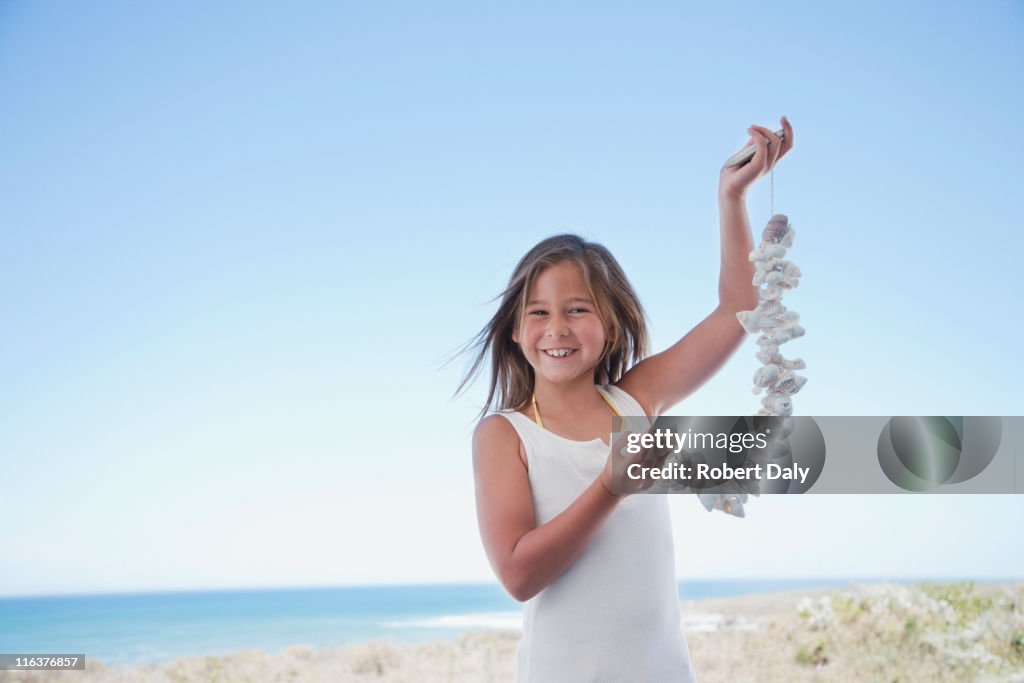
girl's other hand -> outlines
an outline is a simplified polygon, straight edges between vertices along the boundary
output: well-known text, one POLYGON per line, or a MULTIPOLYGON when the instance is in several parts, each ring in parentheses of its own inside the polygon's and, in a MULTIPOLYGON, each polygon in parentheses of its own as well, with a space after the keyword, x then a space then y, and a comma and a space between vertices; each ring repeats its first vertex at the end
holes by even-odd
POLYGON ((794 146, 794 136, 792 126, 784 115, 780 120, 785 137, 780 141, 770 129, 760 126, 751 126, 748 130, 752 137, 741 150, 756 144, 757 149, 752 159, 741 166, 723 167, 720 174, 719 196, 723 197, 744 199, 749 187, 760 177, 770 172, 776 163, 794 146))
MULTIPOLYGON (((672 453, 672 448, 646 448, 638 446, 640 452, 630 453, 626 449, 629 444, 628 437, 639 432, 625 431, 613 443, 603 471, 600 476, 602 483, 611 494, 622 498, 649 489, 659 481, 651 477, 647 477, 635 479, 628 476, 629 465, 638 464, 642 468, 663 468, 668 455, 672 453)), ((653 423, 651 428, 641 434, 652 433, 653 423)))

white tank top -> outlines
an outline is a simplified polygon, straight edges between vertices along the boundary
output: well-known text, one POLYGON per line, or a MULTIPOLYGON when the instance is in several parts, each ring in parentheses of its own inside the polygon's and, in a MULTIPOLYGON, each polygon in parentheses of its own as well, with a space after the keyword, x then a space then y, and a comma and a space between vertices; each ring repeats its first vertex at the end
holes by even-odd
MULTIPOLYGON (((585 550, 565 573, 524 604, 523 635, 517 650, 517 680, 521 683, 690 683, 696 681, 683 631, 676 580, 671 522, 666 495, 635 494, 620 502, 585 550)), ((569 506, 600 475, 610 450, 599 438, 588 442, 565 439, 543 428, 534 421, 515 411, 501 411, 518 433, 526 452, 537 527, 548 522, 569 506)), ((614 385, 596 386, 624 417, 645 415, 635 398, 614 385)))

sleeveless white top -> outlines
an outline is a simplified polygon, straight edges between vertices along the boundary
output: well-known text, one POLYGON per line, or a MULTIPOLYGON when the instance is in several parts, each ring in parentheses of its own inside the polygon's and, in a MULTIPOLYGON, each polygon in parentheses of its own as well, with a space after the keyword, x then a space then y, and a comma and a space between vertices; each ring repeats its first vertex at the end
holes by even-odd
MULTIPOLYGON (((523 635, 517 650, 517 680, 521 683, 696 683, 681 625, 680 605, 676 581, 672 530, 667 498, 658 494, 634 494, 619 502, 589 545, 566 572, 524 604, 523 635)), ((543 428, 534 421, 515 411, 501 411, 518 433, 526 452, 537 527, 548 522, 573 503, 603 470, 610 449, 599 439, 587 442, 565 439, 543 428)), ((596 386, 624 417, 645 415, 643 409, 630 394, 612 385, 596 386)))

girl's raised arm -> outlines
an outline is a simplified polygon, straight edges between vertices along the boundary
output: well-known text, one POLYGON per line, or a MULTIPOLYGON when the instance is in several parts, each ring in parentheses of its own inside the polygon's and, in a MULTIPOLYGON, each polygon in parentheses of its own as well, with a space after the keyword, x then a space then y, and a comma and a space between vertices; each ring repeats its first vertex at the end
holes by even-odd
POLYGON ((754 247, 745 205, 746 192, 755 180, 771 170, 776 162, 793 147, 793 130, 786 118, 781 118, 785 137, 781 142, 768 128, 751 126, 753 140, 746 145, 755 144, 758 149, 749 164, 738 167, 722 168, 718 196, 719 202, 721 239, 721 263, 719 285, 719 303, 713 312, 671 347, 640 362, 627 372, 617 384, 637 399, 648 415, 661 415, 695 391, 714 375, 741 345, 746 334, 736 317, 736 313, 754 308, 758 301, 758 289, 751 283, 756 269, 747 257, 754 247))

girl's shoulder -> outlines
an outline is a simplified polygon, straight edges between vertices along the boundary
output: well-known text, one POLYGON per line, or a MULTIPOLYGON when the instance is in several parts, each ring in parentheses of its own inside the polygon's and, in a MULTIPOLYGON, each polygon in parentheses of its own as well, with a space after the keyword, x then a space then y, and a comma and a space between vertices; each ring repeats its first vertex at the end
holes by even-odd
POLYGON ((474 434, 484 434, 490 436, 511 436, 517 433, 515 426, 516 422, 522 415, 516 411, 512 410, 495 410, 482 417, 475 428, 474 434))
POLYGON ((474 457, 478 457, 484 453, 517 453, 524 466, 528 466, 523 442, 516 425, 518 419, 523 417, 519 412, 511 410, 502 410, 490 413, 481 419, 474 431, 474 457))

